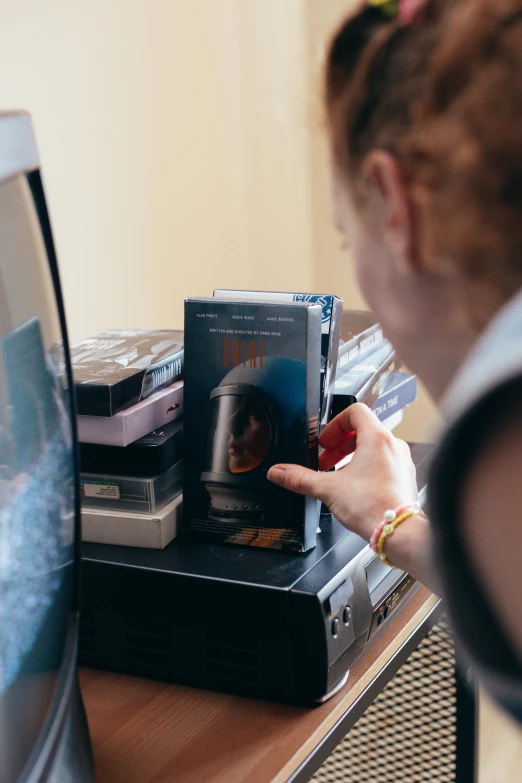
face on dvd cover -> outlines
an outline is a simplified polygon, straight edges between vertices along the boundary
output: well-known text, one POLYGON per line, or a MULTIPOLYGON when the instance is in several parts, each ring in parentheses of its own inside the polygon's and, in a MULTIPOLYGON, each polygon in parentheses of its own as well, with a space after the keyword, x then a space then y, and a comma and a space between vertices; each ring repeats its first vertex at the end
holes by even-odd
POLYGON ((316 468, 321 366, 321 309, 318 305, 188 300, 185 306, 185 466, 184 503, 188 533, 214 541, 304 551, 314 546, 317 523, 317 503, 274 486, 267 479, 268 469, 278 462, 291 462, 316 468))

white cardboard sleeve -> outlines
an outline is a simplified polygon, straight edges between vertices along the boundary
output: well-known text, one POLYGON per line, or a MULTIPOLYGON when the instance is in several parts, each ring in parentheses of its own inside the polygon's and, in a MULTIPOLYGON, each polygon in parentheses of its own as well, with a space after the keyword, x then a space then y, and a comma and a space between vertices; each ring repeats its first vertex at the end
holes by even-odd
POLYGON ((82 540, 86 542, 150 548, 163 549, 175 538, 181 525, 182 513, 182 493, 161 509, 153 514, 143 514, 132 512, 124 512, 87 507, 82 507, 82 540))
POLYGON ((110 417, 88 416, 82 415, 78 416, 78 437, 80 442, 122 447, 126 446, 153 431, 180 417, 183 413, 183 381, 179 381, 129 408, 119 412, 110 417))

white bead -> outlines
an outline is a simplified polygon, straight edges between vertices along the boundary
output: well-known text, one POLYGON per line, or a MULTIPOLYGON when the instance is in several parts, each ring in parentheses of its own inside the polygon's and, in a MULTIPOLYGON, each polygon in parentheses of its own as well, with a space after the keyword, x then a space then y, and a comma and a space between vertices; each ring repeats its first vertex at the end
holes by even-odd
POLYGON ((396 519, 396 515, 395 511, 391 510, 387 510, 384 514, 384 517, 383 517, 386 522, 391 522, 395 520, 396 519))

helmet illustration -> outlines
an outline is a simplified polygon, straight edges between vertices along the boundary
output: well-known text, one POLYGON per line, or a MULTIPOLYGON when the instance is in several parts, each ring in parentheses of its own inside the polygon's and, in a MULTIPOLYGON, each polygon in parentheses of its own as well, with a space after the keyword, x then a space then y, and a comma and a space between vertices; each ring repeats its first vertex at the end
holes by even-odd
POLYGON ((271 484, 266 477, 269 468, 279 462, 295 462, 306 438, 305 417, 306 403, 305 364, 292 359, 277 357, 264 357, 262 369, 240 366, 230 371, 210 394, 210 420, 208 449, 205 469, 201 476, 210 498, 209 518, 217 521, 277 525, 289 512, 293 499, 290 493, 271 484))

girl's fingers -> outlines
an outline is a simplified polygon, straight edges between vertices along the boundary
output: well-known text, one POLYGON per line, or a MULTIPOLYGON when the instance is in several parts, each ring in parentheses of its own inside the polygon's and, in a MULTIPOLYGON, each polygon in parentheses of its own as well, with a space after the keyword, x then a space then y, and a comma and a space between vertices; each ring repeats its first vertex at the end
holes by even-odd
POLYGON ((381 424, 375 415, 366 405, 359 403, 354 403, 347 408, 332 420, 326 427, 322 433, 319 440, 320 446, 327 450, 335 448, 346 439, 347 435, 354 434, 364 434, 368 431, 382 428, 381 424))
POLYGON ((333 467, 350 454, 354 452, 356 445, 356 436, 355 432, 352 432, 340 443, 336 447, 324 451, 319 454, 318 467, 320 471, 326 471, 333 467))
POLYGON ((299 494, 311 496, 324 501, 330 482, 330 474, 316 472, 299 465, 283 464, 272 466, 268 473, 268 479, 275 484, 299 494))

